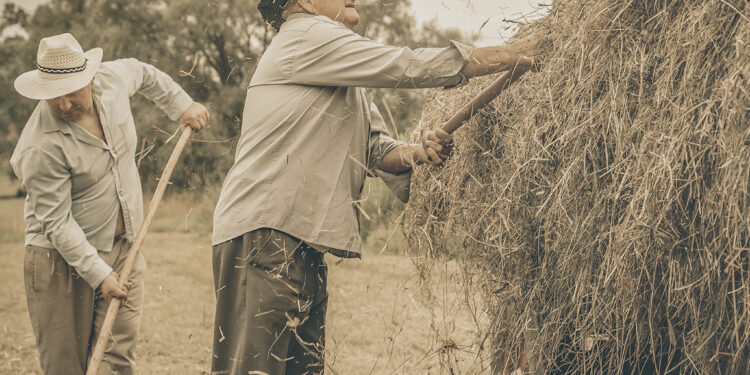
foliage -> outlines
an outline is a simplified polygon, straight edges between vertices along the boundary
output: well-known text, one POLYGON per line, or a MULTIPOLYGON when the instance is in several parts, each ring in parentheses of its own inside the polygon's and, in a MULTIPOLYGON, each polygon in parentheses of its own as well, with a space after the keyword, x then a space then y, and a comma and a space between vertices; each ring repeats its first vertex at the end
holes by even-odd
POLYGON ((3 10, 2 17, 0 20, 0 30, 2 30, 9 26, 16 25, 23 27, 27 26, 28 22, 28 13, 22 8, 13 3, 6 3, 3 10))
MULTIPOLYGON (((24 26, 30 37, 5 40, 0 45, 0 54, 7 67, 0 72, 0 131, 7 136, 0 140, 3 146, 0 158, 6 161, 18 136, 35 103, 19 96, 12 88, 12 82, 19 74, 33 68, 38 40, 42 37, 70 31, 86 49, 101 45, 104 50, 104 61, 131 56, 150 63, 170 75, 198 101, 207 104, 211 112, 210 128, 195 136, 183 155, 183 167, 177 169, 172 180, 177 185, 192 189, 217 189, 232 162, 232 157, 241 126, 241 116, 246 90, 258 60, 273 37, 272 30, 264 24, 256 9, 257 0, 228 0, 220 2, 189 0, 53 0, 39 6, 30 16, 11 3, 5 4, 2 27, 18 24, 24 26)), ((373 0, 357 3, 363 21, 357 30, 385 43, 415 47, 428 41, 446 45, 448 38, 458 38, 457 32, 444 32, 431 26, 424 32, 418 30, 410 11, 410 0, 398 0, 385 4, 373 0)), ((147 150, 140 167, 145 189, 152 189, 172 148, 164 143, 177 126, 143 98, 137 97, 133 99, 133 110, 143 148, 147 150)), ((392 118, 400 134, 413 123, 423 102, 421 91, 393 90, 375 90, 374 95, 378 105, 388 104, 383 112, 390 124, 392 118)))

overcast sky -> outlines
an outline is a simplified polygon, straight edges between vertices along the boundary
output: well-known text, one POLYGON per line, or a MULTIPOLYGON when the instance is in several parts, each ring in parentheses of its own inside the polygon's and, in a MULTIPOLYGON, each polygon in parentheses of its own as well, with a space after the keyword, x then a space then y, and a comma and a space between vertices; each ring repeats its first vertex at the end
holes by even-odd
MULTIPOLYGON (((417 20, 424 22, 434 19, 442 26, 458 28, 469 33, 479 34, 480 39, 472 42, 478 45, 484 45, 501 43, 512 35, 515 31, 511 23, 502 22, 503 19, 517 19, 541 14, 537 4, 542 3, 550 4, 552 0, 422 0, 412 0, 414 8, 414 14, 417 20), (486 21, 486 25, 481 27, 486 21)), ((31 9, 48 0, 15 0, 16 3, 31 9)), ((8 0, 0 0, 0 3, 4 3, 8 0)))
POLYGON ((549 7, 539 7, 539 3, 551 4, 551 0, 544 1, 518 0, 412 0, 416 18, 420 21, 428 21, 435 18, 441 26, 458 28, 467 32, 479 35, 479 40, 473 42, 479 45, 496 44, 501 43, 515 33, 514 23, 503 22, 503 19, 519 20, 538 17, 549 7))

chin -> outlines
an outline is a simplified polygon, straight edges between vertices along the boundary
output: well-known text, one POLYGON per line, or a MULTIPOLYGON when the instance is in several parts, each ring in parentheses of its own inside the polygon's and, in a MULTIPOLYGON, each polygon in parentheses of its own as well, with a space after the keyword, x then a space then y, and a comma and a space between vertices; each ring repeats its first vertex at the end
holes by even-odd
POLYGON ((343 15, 342 19, 343 18, 341 22, 349 28, 351 29, 358 25, 360 21, 360 17, 355 9, 351 8, 347 8, 347 10, 343 15))
POLYGON ((52 113, 54 114, 59 118, 67 121, 74 122, 79 118, 81 113, 79 111, 75 111, 71 113, 52 113))
POLYGON ((344 25, 351 29, 352 29, 358 25, 360 20, 359 16, 355 18, 350 18, 344 21, 344 25))
POLYGON ((73 115, 69 115, 67 116, 61 116, 61 118, 67 121, 72 122, 76 122, 80 117, 81 116, 73 115))

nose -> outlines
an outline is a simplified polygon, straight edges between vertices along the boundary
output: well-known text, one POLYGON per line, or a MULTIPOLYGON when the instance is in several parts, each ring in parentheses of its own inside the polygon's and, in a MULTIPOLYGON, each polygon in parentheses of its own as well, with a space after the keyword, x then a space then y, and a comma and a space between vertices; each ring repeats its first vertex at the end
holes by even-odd
POLYGON ((69 99, 65 98, 61 98, 61 99, 58 106, 59 106, 59 109, 63 112, 68 112, 72 107, 72 103, 69 99))

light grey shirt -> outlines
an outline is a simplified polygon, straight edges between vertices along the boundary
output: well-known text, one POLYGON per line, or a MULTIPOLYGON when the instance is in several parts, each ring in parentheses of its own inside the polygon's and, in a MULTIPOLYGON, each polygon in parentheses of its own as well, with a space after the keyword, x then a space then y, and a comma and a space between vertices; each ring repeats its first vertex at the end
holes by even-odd
POLYGON ((289 234, 319 248, 333 249, 336 255, 358 257, 361 251, 358 207, 365 177, 370 174, 381 176, 401 200, 407 201, 410 174, 392 175, 381 171, 381 159, 399 144, 388 135, 384 120, 363 88, 421 88, 460 85, 466 80, 460 72, 472 53, 471 47, 455 42, 448 48, 409 49, 387 46, 360 36, 339 23, 323 16, 293 14, 283 25, 260 60, 247 92, 241 134, 233 165, 224 183, 214 216, 213 245, 219 244, 259 228, 272 228, 289 234))
POLYGON ((177 120, 192 103, 192 99, 169 76, 152 66, 133 59, 122 59, 101 64, 96 74, 92 91, 94 103, 98 112, 106 142, 73 123, 54 116, 46 101, 40 101, 27 123, 11 158, 11 165, 27 192, 25 203, 26 244, 56 249, 90 286, 96 288, 112 270, 99 256, 97 251, 109 252, 112 247, 120 206, 123 213, 126 235, 129 239, 133 239, 143 220, 143 203, 140 179, 135 162, 137 143, 136 130, 130 106, 130 96, 138 93, 153 101, 173 120, 177 120))

